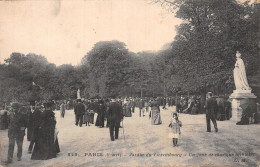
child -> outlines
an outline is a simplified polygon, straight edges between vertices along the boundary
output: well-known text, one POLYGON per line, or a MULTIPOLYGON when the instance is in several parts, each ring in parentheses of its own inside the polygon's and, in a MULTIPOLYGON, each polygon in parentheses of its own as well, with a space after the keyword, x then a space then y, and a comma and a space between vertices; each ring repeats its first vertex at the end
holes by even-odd
POLYGON ((172 138, 173 140, 173 147, 177 146, 178 139, 180 134, 180 127, 182 127, 182 122, 178 120, 178 118, 177 113, 173 113, 173 117, 169 125, 170 128, 171 126, 171 132, 169 134, 169 138, 172 138))

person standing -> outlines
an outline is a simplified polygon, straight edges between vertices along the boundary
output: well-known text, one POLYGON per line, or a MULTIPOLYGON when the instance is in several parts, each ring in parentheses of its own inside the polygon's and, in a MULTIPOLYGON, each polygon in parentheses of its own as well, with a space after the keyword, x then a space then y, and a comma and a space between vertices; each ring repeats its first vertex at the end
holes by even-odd
POLYGON ((36 138, 38 135, 38 131, 41 119, 41 113, 40 109, 35 107, 35 102, 33 102, 35 101, 31 102, 31 106, 30 107, 28 123, 27 132, 27 138, 29 142, 30 140, 30 144, 28 149, 28 153, 32 153, 32 150, 36 140, 36 138))
POLYGON ((119 131, 120 123, 123 118, 123 109, 122 105, 117 102, 116 99, 112 99, 112 101, 110 105, 109 106, 108 113, 109 127, 110 133, 110 137, 111 141, 115 141, 113 140, 118 139, 118 135, 119 131))
POLYGON ((61 118, 64 118, 65 114, 65 110, 66 106, 65 108, 65 103, 64 100, 60 106, 60 114, 61 118))
POLYGON ((216 121, 215 116, 217 112, 217 103, 216 99, 213 98, 212 96, 213 96, 212 92, 208 92, 207 95, 207 99, 205 104, 206 114, 207 131, 207 132, 211 132, 211 127, 210 120, 211 120, 214 126, 215 130, 215 132, 218 132, 217 124, 216 121))
POLYGON ((91 124, 94 124, 94 117, 95 113, 97 110, 97 102, 96 104, 95 100, 91 100, 88 106, 87 115, 87 119, 86 117, 87 121, 86 121, 88 124, 89 127, 91 122, 91 124))
POLYGON ((179 135, 181 134, 180 127, 182 127, 182 123, 183 122, 179 121, 177 113, 173 113, 173 117, 169 125, 170 128, 171 126, 171 132, 169 134, 169 138, 172 138, 173 142, 173 147, 177 146, 179 135))
POLYGON ((146 112, 150 111, 149 110, 149 99, 145 99, 145 104, 144 104, 146 112))
POLYGON ((84 104, 81 103, 81 99, 77 99, 77 103, 74 108, 75 118, 76 116, 76 121, 75 125, 78 126, 78 123, 81 128, 82 126, 83 120, 83 116, 85 112, 85 108, 84 104))
POLYGON ((104 115, 106 108, 105 104, 104 106, 104 102, 103 100, 99 100, 97 108, 97 114, 98 114, 96 119, 95 126, 97 126, 101 128, 105 127, 104 126, 104 115))
POLYGON ((9 145, 8 152, 8 160, 6 161, 5 162, 6 165, 10 163, 12 163, 13 157, 13 155, 15 144, 16 141, 18 149, 17 155, 18 161, 21 161, 22 153, 22 147, 25 134, 25 130, 27 126, 27 114, 22 112, 21 107, 20 109, 21 105, 18 103, 14 103, 11 105, 11 109, 9 113, 8 111, 8 125, 9 123, 8 130, 9 145))
POLYGON ((126 101, 126 102, 123 106, 123 115, 126 117, 132 117, 131 106, 131 100, 130 102, 127 98, 126 101))
POLYGON ((151 124, 154 125, 158 125, 162 123, 160 113, 160 109, 158 101, 156 99, 152 99, 154 100, 152 101, 150 106, 151 108, 151 110, 149 116, 149 120, 151 117, 151 124))
POLYGON ((139 116, 140 118, 142 114, 144 118, 145 115, 144 114, 144 102, 142 98, 141 97, 138 101, 139 112, 139 116))
POLYGON ((34 160, 45 160, 53 158, 55 158, 57 153, 61 152, 60 151, 57 135, 56 125, 56 121, 55 114, 52 110, 52 104, 50 103, 45 103, 44 106, 45 106, 45 110, 41 113, 41 119, 38 132, 38 136, 36 138, 35 146, 32 153, 31 159, 34 160))
POLYGON ((137 100, 133 98, 129 100, 131 101, 132 114, 133 113, 135 112, 136 101, 137 100))

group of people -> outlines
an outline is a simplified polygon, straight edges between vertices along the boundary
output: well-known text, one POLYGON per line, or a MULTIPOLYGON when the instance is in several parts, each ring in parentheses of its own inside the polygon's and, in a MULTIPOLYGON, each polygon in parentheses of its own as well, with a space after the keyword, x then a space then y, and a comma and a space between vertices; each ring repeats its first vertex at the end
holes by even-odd
MULTIPOLYGON (((81 127, 84 122, 87 124, 89 123, 83 120, 87 120, 90 114, 96 113, 98 114, 96 122, 96 125, 101 125, 101 127, 104 127, 104 119, 108 120, 106 125, 110 127, 110 136, 112 141, 118 138, 118 134, 120 123, 124 117, 132 117, 132 113, 134 113, 136 107, 139 108, 139 117, 145 116, 145 111, 149 113, 149 119, 151 119, 151 125, 160 125, 162 122, 160 112, 160 107, 159 98, 152 98, 148 99, 146 98, 142 98, 134 99, 130 98, 122 99, 118 98, 116 99, 107 99, 106 101, 100 100, 96 101, 83 101, 80 99, 77 100, 77 103, 74 108, 75 115, 76 125, 81 127), (150 107, 150 112, 148 111, 150 107)), ((218 110, 218 106, 216 98, 214 98, 212 93, 207 93, 207 99, 205 103, 206 115, 207 128, 207 132, 211 132, 210 120, 212 121, 216 132, 218 131, 216 120, 216 114, 218 110)), ((173 118, 169 126, 173 129, 170 135, 173 139, 173 146, 177 146, 178 139, 180 132, 180 128, 183 124, 178 119, 179 112, 176 108, 176 112, 172 114, 173 118)), ((92 116, 92 122, 94 117, 92 116)))
MULTIPOLYGON (((208 92, 207 94, 207 98, 205 103, 206 115, 206 123, 207 131, 205 132, 211 132, 211 122, 210 122, 211 120, 213 124, 215 129, 215 132, 218 132, 218 129, 216 119, 215 117, 218 110, 218 106, 217 101, 213 96, 213 94, 212 92, 208 92)), ((177 146, 179 135, 180 137, 181 132, 180 128, 182 127, 182 123, 178 118, 178 110, 175 111, 177 112, 172 113, 172 118, 169 125, 168 125, 171 129, 171 130, 168 136, 170 138, 172 138, 173 146, 173 147, 177 146)))
POLYGON ((134 108, 137 107, 139 108, 139 116, 144 118, 145 112, 149 112, 149 106, 151 109, 149 115, 149 119, 151 119, 151 125, 158 125, 162 123, 160 112, 160 107, 157 99, 149 99, 149 101, 145 99, 139 99, 135 101, 134 106, 131 98, 122 99, 118 98, 110 98, 112 99, 100 100, 87 100, 77 99, 77 103, 74 105, 75 121, 75 125, 81 127, 84 123, 88 127, 90 123, 94 124, 94 114, 97 113, 97 117, 96 120, 95 125, 101 128, 105 127, 104 123, 106 119, 106 127, 110 127, 110 136, 112 141, 118 138, 118 134, 120 123, 124 117, 132 117, 132 113, 135 113, 134 108), (114 131, 116 135, 112 135, 114 131))
POLYGON ((56 123, 55 114, 52 107, 53 103, 49 102, 42 104, 35 104, 35 102, 30 102, 30 105, 23 104, 15 102, 11 104, 11 108, 7 111, 8 119, 8 132, 9 144, 6 164, 12 163, 13 159, 13 154, 16 141, 18 150, 17 156, 17 160, 20 161, 22 156, 22 150, 23 142, 25 134, 25 130, 27 127, 27 139, 30 143, 28 150, 28 154, 32 154, 31 159, 34 160, 43 160, 50 159, 56 157, 56 154, 60 152, 60 150, 57 135, 58 132, 56 128, 56 123))
POLYGON ((111 141, 113 141, 118 138, 120 123, 122 121, 123 117, 123 108, 119 101, 118 101, 114 98, 113 98, 109 101, 109 105, 107 102, 105 106, 104 100, 100 100, 96 103, 92 101, 85 101, 85 104, 81 99, 77 99, 77 105, 76 103, 74 107, 75 119, 75 125, 78 126, 82 127, 82 124, 86 122, 86 126, 89 126, 89 123, 93 123, 94 115, 95 111, 98 114, 97 117, 95 125, 101 128, 105 126, 104 125, 105 113, 106 113, 107 122, 107 126, 109 126, 110 131, 110 135, 111 141))
MULTIPOLYGON (((56 154, 60 152, 57 134, 55 114, 53 106, 55 106, 53 102, 48 102, 43 104, 39 103, 31 102, 29 107, 18 103, 12 103, 11 108, 8 112, 8 134, 9 140, 8 157, 6 164, 12 163, 15 143, 16 141, 18 149, 17 158, 20 162, 22 155, 22 147, 25 134, 25 130, 27 127, 27 139, 30 143, 28 150, 28 154, 32 154, 31 159, 34 160, 43 160, 56 157, 56 154)), ((139 117, 144 117, 146 112, 150 114, 148 115, 152 125, 158 125, 162 124, 162 121, 160 113, 160 105, 159 98, 135 98, 137 99, 127 98, 123 99, 117 98, 110 98, 112 99, 87 100, 77 99, 74 105, 75 121, 75 125, 81 127, 85 123, 87 127, 94 123, 94 114, 97 113, 97 117, 95 125, 100 128, 105 127, 104 123, 106 119, 106 127, 109 127, 110 138, 112 142, 118 138, 120 125, 124 117, 132 117, 132 113, 135 113, 135 108, 139 108, 139 117)), ((216 114, 218 111, 218 103, 217 99, 213 97, 213 93, 209 92, 208 91, 205 103, 206 121, 207 132, 211 132, 211 120, 213 124, 216 133, 218 130, 216 119, 216 114)), ((173 146, 177 146, 178 140, 181 133, 180 129, 182 126, 182 122, 178 119, 179 111, 176 105, 176 111, 172 113, 172 118, 168 126, 171 128, 171 132, 169 133, 169 137, 172 138, 173 146)), ((65 115, 65 102, 60 105, 60 115, 63 119, 65 115)))

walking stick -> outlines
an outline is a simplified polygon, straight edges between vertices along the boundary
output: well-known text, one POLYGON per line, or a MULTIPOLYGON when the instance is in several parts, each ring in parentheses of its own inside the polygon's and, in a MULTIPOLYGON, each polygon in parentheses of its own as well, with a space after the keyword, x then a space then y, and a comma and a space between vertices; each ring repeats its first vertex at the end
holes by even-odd
POLYGON ((124 130, 123 119, 122 121, 122 125, 123 131, 124 140, 125 142, 125 137, 124 130))

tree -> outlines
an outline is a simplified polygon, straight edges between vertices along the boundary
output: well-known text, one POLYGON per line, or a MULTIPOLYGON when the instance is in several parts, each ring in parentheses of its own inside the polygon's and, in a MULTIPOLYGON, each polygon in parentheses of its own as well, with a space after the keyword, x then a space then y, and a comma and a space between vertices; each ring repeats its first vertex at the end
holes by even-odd
POLYGON ((129 65, 129 51, 125 48, 125 44, 121 42, 117 41, 103 41, 95 44, 92 50, 83 57, 82 61, 82 65, 87 67, 89 70, 89 74, 88 76, 90 81, 89 86, 90 86, 88 91, 90 96, 93 97, 98 96, 102 97, 113 96, 117 95, 124 94, 125 86, 125 79, 127 76, 129 65))
POLYGON ((250 68, 248 65, 248 76, 252 75, 251 71, 255 71, 260 68, 255 64, 259 62, 259 47, 257 47, 257 39, 251 36, 257 36, 259 21, 253 19, 257 11, 255 6, 249 6, 248 2, 240 4, 233 0, 210 0, 178 0, 170 1, 166 0, 156 1, 156 2, 160 2, 174 10, 176 17, 180 18, 185 21, 177 28, 177 34, 172 44, 172 57, 171 61, 176 65, 171 67, 177 70, 177 75, 172 77, 172 82, 175 88, 180 87, 184 91, 191 92, 201 91, 208 88, 221 87, 230 87, 231 92, 232 90, 233 81, 232 72, 235 61, 235 55, 236 49, 240 51, 244 57, 245 62, 250 62, 250 68))

